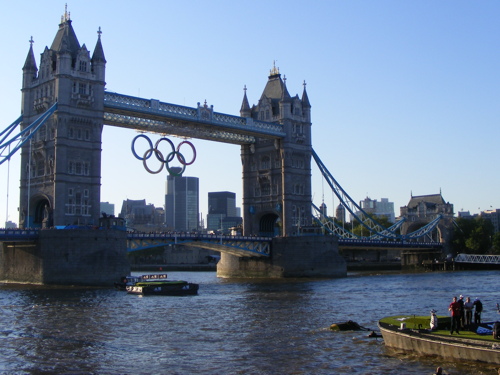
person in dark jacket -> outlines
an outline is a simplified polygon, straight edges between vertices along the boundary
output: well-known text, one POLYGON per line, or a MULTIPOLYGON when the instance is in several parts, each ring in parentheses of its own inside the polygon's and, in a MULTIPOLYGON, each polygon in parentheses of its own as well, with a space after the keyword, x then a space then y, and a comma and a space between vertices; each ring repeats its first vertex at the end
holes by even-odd
POLYGON ((483 308, 482 302, 476 296, 476 298, 474 301, 475 312, 474 313, 474 323, 476 324, 480 324, 481 322, 481 315, 483 308))

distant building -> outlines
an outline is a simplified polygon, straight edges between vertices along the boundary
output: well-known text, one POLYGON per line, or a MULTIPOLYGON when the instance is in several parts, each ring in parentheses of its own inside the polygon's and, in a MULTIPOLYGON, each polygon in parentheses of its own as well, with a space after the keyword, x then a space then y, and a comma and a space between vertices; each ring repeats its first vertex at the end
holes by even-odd
POLYGON ((408 222, 423 221, 429 222, 435 219, 438 215, 442 215, 445 217, 453 217, 454 214, 453 209, 453 205, 445 201, 441 194, 437 194, 417 196, 412 195, 408 205, 400 208, 400 217, 406 217, 408 222))
POLYGON ((341 204, 339 204, 336 209, 335 215, 335 219, 340 222, 345 222, 346 218, 346 211, 345 207, 341 204))
POLYGON ((394 206, 394 202, 389 202, 388 198, 381 198, 380 203, 375 199, 371 199, 367 197, 362 201, 360 203, 360 207, 367 213, 376 216, 380 217, 384 216, 390 221, 388 222, 394 223, 395 221, 394 206))
MULTIPOLYGON (((436 194, 417 196, 411 196, 409 203, 405 206, 400 208, 400 217, 406 219, 401 228, 401 234, 409 234, 421 228, 441 216, 441 218, 434 231, 426 236, 419 239, 422 241, 431 240, 449 244, 453 230, 453 221, 454 211, 453 204, 446 202, 440 193, 436 194)), ((447 249, 442 250, 447 252, 447 249)))
POLYGON ((470 211, 459 211, 457 214, 459 218, 470 218, 474 217, 470 214, 470 211))
POLYGON ((5 228, 8 229, 15 229, 17 228, 17 224, 11 221, 7 221, 6 223, 5 221, 5 228))
MULTIPOLYGON (((199 228, 199 179, 196 177, 188 177, 168 175, 166 183, 165 206, 165 224, 168 229, 179 231, 197 231, 199 228)), ((171 170, 175 175, 181 172, 181 167, 172 167, 171 170)))
POLYGON ((208 192, 208 199, 207 231, 218 231, 222 230, 223 233, 229 233, 230 229, 242 225, 242 218, 238 214, 238 210, 236 207, 236 194, 232 192, 225 191, 221 192, 208 192))
POLYGON ((496 233, 500 232, 500 209, 495 209, 493 210, 488 210, 481 212, 480 216, 491 221, 492 225, 493 225, 494 233, 496 233))
POLYGON ((319 209, 321 213, 324 217, 327 217, 327 206, 323 201, 322 203, 319 208, 319 209))
POLYGON ((109 216, 114 215, 115 215, 115 205, 111 203, 107 202, 100 202, 100 210, 101 214, 104 213, 109 216))
POLYGON ((126 225, 128 227, 136 228, 140 226, 141 228, 145 226, 158 226, 163 223, 162 216, 158 215, 156 208, 153 204, 147 204, 145 199, 139 200, 132 200, 128 199, 123 201, 122 208, 119 217, 125 219, 126 225))

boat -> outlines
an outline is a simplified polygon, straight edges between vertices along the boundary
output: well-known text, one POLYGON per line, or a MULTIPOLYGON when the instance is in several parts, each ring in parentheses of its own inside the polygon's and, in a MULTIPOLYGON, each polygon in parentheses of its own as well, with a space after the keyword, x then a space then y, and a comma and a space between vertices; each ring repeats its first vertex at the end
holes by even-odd
POLYGON ((463 330, 458 334, 450 334, 451 317, 439 316, 437 329, 424 328, 430 326, 431 317, 419 316, 392 316, 381 319, 378 324, 381 333, 386 347, 396 352, 402 352, 425 356, 434 356, 449 359, 488 363, 500 365, 500 340, 494 338, 492 334, 477 334, 482 331, 490 332, 484 327, 490 327, 494 323, 486 323, 479 325, 474 325, 474 330, 463 330))
POLYGON ((130 285, 126 285, 125 289, 129 294, 148 295, 166 295, 171 296, 194 295, 198 294, 199 284, 192 283, 181 280, 171 280, 167 279, 167 275, 158 275, 146 275, 140 276, 136 282, 130 285))
POLYGON ((141 281, 141 276, 134 276, 130 275, 128 276, 124 276, 120 278, 120 281, 114 283, 114 287, 119 290, 125 291, 127 286, 132 286, 136 284, 137 282, 141 281))

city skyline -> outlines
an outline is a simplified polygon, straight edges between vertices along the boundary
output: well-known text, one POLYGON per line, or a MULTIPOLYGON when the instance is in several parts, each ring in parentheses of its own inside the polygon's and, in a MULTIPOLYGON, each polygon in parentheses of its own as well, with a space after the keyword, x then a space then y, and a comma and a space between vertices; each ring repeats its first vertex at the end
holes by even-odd
MULTIPOLYGON (((474 4, 458 1, 403 3, 395 1, 313 3, 304 8, 301 2, 253 2, 251 7, 226 1, 217 2, 208 8, 199 3, 153 2, 148 6, 126 2, 118 9, 112 3, 90 2, 67 4, 79 42, 92 49, 97 39, 97 31, 101 26, 103 47, 107 62, 106 90, 193 107, 205 101, 218 112, 238 115, 246 86, 250 105, 257 104, 274 61, 284 77, 291 96, 302 93, 304 79, 312 108, 313 147, 335 178, 357 203, 366 197, 387 197, 394 203, 395 215, 415 195, 441 194, 460 211, 478 212, 500 207, 500 198, 497 192, 498 178, 493 171, 499 159, 490 141, 500 136, 498 99, 500 76, 497 68, 500 4, 490 1, 474 4), (248 48, 257 41, 258 48, 248 48)), ((31 35, 37 64, 44 48, 52 43, 65 5, 56 1, 39 2, 4 4, 1 20, 1 40, 7 53, 0 63, 2 78, 0 132, 20 115, 22 67, 28 51, 31 35)), ((102 179, 101 200, 119 205, 122 200, 143 198, 157 206, 162 206, 166 172, 151 176, 131 153, 130 144, 136 133, 130 130, 105 126, 103 133, 102 179)), ((200 177, 200 211, 205 216, 207 193, 213 191, 235 191, 237 206, 241 206, 241 163, 239 146, 191 139, 197 150, 198 158, 182 175, 200 177)), ((18 221, 19 189, 19 154, 0 166, 0 222, 18 221)), ((339 203, 322 180, 318 169, 313 165, 313 201, 318 207, 323 200, 331 212, 339 203)))

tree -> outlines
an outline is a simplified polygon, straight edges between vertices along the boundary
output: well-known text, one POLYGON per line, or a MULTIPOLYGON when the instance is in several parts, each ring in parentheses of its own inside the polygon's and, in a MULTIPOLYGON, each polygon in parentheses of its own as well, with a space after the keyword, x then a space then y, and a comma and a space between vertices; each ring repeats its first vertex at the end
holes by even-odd
POLYGON ((498 232, 493 235, 492 244, 492 254, 500 255, 500 232, 498 232))
POLYGON ((481 217, 477 217, 472 219, 462 218, 458 218, 456 221, 457 226, 454 231, 453 238, 451 242, 453 250, 457 253, 480 254, 485 254, 491 251, 493 235, 493 226, 490 220, 481 217))

